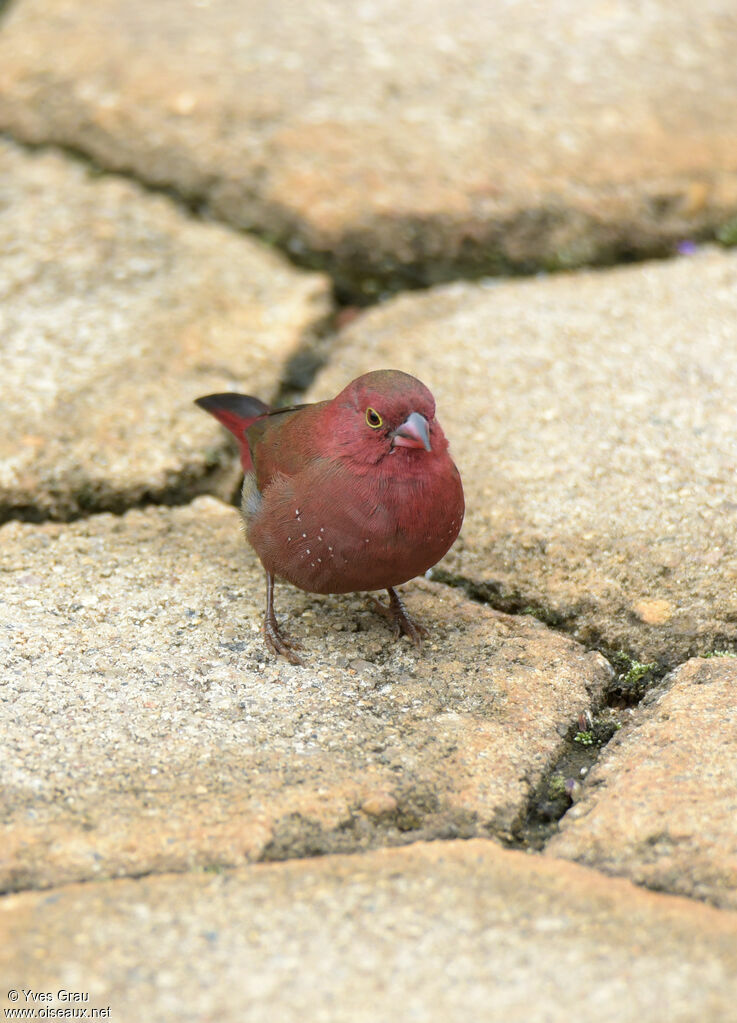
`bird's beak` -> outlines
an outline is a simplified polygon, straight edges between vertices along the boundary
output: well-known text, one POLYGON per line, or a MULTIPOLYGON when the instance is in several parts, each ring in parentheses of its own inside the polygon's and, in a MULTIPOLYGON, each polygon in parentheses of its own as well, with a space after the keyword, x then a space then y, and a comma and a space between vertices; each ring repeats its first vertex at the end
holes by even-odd
POLYGON ((428 452, 432 450, 430 442, 428 422, 422 415, 416 412, 412 412, 404 423, 399 426, 392 434, 392 447, 424 448, 428 452))

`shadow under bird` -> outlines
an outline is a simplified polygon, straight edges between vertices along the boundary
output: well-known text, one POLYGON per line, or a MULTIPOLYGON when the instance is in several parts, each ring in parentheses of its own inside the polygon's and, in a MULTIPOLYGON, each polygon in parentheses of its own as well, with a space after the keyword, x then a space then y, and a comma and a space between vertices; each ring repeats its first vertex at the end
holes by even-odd
POLYGON ((255 397, 228 392, 198 398, 195 403, 218 419, 238 440, 244 475, 241 508, 248 540, 264 565, 267 586, 264 637, 271 650, 296 664, 301 662, 295 651, 296 644, 281 633, 274 610, 274 579, 281 578, 310 593, 339 593, 387 589, 389 608, 375 600, 373 604, 418 646, 425 630, 411 619, 395 587, 426 572, 444 556, 458 537, 464 514, 464 495, 459 473, 449 454, 447 441, 435 415, 435 400, 425 385, 411 375, 395 370, 379 370, 359 376, 330 401, 272 409, 255 397))

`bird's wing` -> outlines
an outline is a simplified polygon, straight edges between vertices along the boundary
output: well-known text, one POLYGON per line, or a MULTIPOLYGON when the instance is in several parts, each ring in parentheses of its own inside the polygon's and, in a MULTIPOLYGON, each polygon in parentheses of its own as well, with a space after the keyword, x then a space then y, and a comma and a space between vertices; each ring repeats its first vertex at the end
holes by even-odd
POLYGON ((247 438, 255 470, 259 490, 263 490, 275 474, 290 477, 295 475, 304 467, 305 463, 320 455, 317 445, 318 434, 315 428, 322 409, 327 402, 299 405, 275 410, 258 420, 247 430, 247 438))

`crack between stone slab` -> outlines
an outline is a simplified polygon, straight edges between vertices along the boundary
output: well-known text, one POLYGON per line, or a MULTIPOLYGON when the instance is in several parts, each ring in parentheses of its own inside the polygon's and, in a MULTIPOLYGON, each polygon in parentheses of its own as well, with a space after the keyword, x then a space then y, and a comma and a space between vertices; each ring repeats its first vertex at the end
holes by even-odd
POLYGON ((230 450, 226 441, 222 447, 212 451, 217 463, 200 474, 176 473, 170 482, 159 488, 145 487, 135 487, 128 490, 116 490, 106 484, 92 483, 82 492, 72 493, 69 498, 62 498, 57 509, 48 509, 29 503, 8 504, 0 508, 0 527, 13 521, 19 521, 35 524, 52 523, 70 523, 105 513, 123 515, 130 510, 154 506, 174 507, 189 504, 198 496, 212 493, 213 481, 224 468, 226 461, 230 461, 230 450))
MULTIPOLYGON (((188 504, 198 496, 212 492, 216 480, 232 462, 233 447, 224 433, 222 442, 208 454, 212 464, 199 471, 185 468, 173 474, 164 485, 154 488, 141 486, 127 490, 118 490, 98 481, 90 481, 84 492, 70 495, 70 499, 60 499, 56 511, 28 502, 0 505, 0 526, 11 521, 22 521, 37 524, 45 522, 72 522, 106 512, 121 515, 130 510, 150 506, 179 506, 188 504)), ((327 362, 337 337, 337 324, 342 310, 334 300, 326 316, 305 329, 283 367, 276 388, 266 399, 275 406, 294 403, 306 392, 318 372, 327 362)), ((146 192, 163 195, 194 219, 208 220, 205 197, 195 196, 186 198, 174 189, 149 185, 134 175, 102 168, 83 151, 71 146, 52 144, 32 144, 17 139, 10 133, 0 131, 0 137, 28 152, 50 151, 60 153, 85 166, 91 175, 108 175, 124 178, 137 184, 146 192)), ((239 233, 252 235, 221 220, 226 227, 239 233)), ((234 494, 233 503, 239 503, 234 494)))
MULTIPOLYGON (((348 848, 340 850, 317 850, 296 856, 282 857, 277 855, 236 862, 214 862, 188 865, 180 867, 170 866, 163 869, 149 869, 133 870, 114 874, 63 880, 46 884, 19 886, 7 886, 0 889, 0 901, 17 896, 34 894, 48 896, 68 888, 81 886, 88 887, 126 882, 137 882, 149 879, 181 877, 220 876, 279 863, 309 862, 330 855, 351 856, 359 860, 367 853, 381 849, 406 848, 414 844, 438 841, 468 841, 471 837, 475 840, 502 846, 511 849, 521 849, 535 856, 543 855, 541 851, 530 847, 501 842, 496 838, 478 834, 471 836, 459 836, 449 839, 442 836, 428 837, 418 834, 402 842, 372 845, 364 848, 348 848)), ((579 860, 564 860, 560 862, 578 864, 591 872, 608 879, 625 879, 637 888, 693 903, 709 905, 718 910, 728 912, 723 906, 707 897, 700 897, 684 892, 678 892, 654 880, 636 879, 623 872, 617 872, 579 860)))
POLYGON ((318 248, 305 237, 307 226, 293 210, 281 203, 264 199, 260 205, 262 221, 274 223, 272 228, 234 222, 216 209, 207 183, 185 194, 175 183, 152 181, 129 165, 104 166, 82 147, 58 141, 32 142, 0 130, 0 137, 29 152, 54 151, 83 164, 91 175, 114 175, 131 181, 148 193, 163 195, 196 219, 218 222, 236 232, 247 235, 276 250, 296 268, 325 273, 332 281, 335 307, 366 307, 378 304, 403 291, 422 290, 453 281, 475 281, 486 278, 510 278, 591 268, 602 269, 649 260, 674 258, 680 254, 681 246, 712 242, 728 247, 737 246, 737 215, 719 223, 694 226, 685 241, 677 231, 637 241, 624 229, 592 245, 585 231, 569 245, 570 251, 546 250, 546 235, 576 216, 554 197, 538 207, 512 211, 481 229, 457 228, 462 236, 456 253, 439 257, 436 252, 449 252, 449 244, 442 244, 448 218, 443 212, 422 218, 397 215, 375 218, 369 230, 347 230, 331 247, 318 248), (377 241, 384 223, 394 231, 399 223, 404 237, 418 250, 431 249, 431 254, 402 260, 387 251, 380 253, 377 241), (542 241, 540 255, 513 257, 507 251, 510 237, 527 237, 536 232, 542 241))
POLYGON ((559 829, 559 824, 578 796, 583 782, 629 714, 641 703, 647 693, 660 684, 663 678, 676 668, 663 664, 642 664, 631 651, 614 649, 599 636, 595 642, 582 642, 576 635, 576 614, 565 616, 544 607, 533 606, 519 594, 507 593, 497 588, 442 569, 433 569, 432 580, 463 591, 471 600, 507 614, 531 614, 553 631, 575 638, 586 650, 603 655, 613 668, 613 677, 603 694, 567 731, 560 753, 538 782, 506 836, 496 836, 508 848, 540 852, 559 829))
MULTIPOLYGON (((503 613, 512 615, 529 614, 551 629, 574 639, 588 651, 600 653, 612 664, 622 663, 628 667, 633 663, 638 663, 637 656, 633 651, 612 646, 600 633, 584 641, 577 633, 578 614, 574 611, 562 612, 535 602, 522 593, 489 581, 481 583, 470 577, 437 567, 432 569, 430 578, 434 581, 463 591, 469 599, 503 613)), ((674 670, 674 666, 666 663, 653 663, 647 676, 660 678, 667 672, 674 670)), ((640 687, 641 691, 629 693, 622 690, 620 697, 625 703, 637 703, 645 693, 647 687, 640 687)))
POLYGON ((312 860, 331 855, 347 855, 359 857, 366 853, 382 849, 401 848, 417 843, 454 840, 465 841, 471 838, 498 843, 496 839, 480 834, 458 836, 436 835, 427 835, 421 829, 395 841, 370 843, 364 846, 350 845, 329 841, 331 832, 324 832, 321 836, 314 832, 306 832, 301 838, 300 851, 284 855, 277 845, 268 842, 264 855, 252 859, 232 860, 218 860, 214 858, 184 865, 168 865, 162 868, 133 869, 122 872, 76 878, 72 877, 53 882, 8 884, 0 888, 0 899, 30 893, 45 893, 57 891, 71 885, 81 885, 90 886, 119 881, 136 881, 148 878, 210 874, 222 874, 269 864, 312 860))
MULTIPOLYGON (((213 209, 207 186, 185 192, 173 184, 152 181, 125 164, 109 167, 99 163, 84 149, 73 144, 56 141, 34 142, 18 137, 10 131, 0 129, 0 138, 29 154, 38 153, 53 153, 63 156, 85 168, 90 177, 116 177, 136 185, 145 193, 164 197, 190 218, 204 222, 217 223, 238 234, 247 236, 280 253, 287 262, 298 269, 324 272, 333 282, 333 305, 337 308, 354 303, 340 298, 335 280, 327 266, 327 254, 312 253, 293 240, 291 246, 288 238, 297 238, 298 224, 290 211, 275 204, 264 203, 264 210, 274 207, 274 220, 292 219, 293 223, 291 230, 276 232, 263 228, 245 226, 232 222, 213 209)), ((0 0, 0 5, 4 2, 11 4, 17 0, 0 0)), ((2 19, 2 8, 0 8, 0 24, 2 19)))
MULTIPOLYGON (((0 505, 0 526, 12 521, 21 521, 39 524, 46 522, 73 522, 103 513, 122 515, 130 510, 154 506, 180 506, 189 504, 198 496, 212 493, 232 469, 234 448, 227 434, 223 430, 221 443, 207 452, 207 464, 202 468, 187 466, 171 474, 169 479, 160 487, 135 486, 127 490, 118 490, 105 482, 88 480, 83 491, 71 492, 68 497, 59 497, 55 510, 28 502, 0 505)), ((337 335, 335 328, 336 311, 332 309, 324 319, 306 328, 292 353, 285 362, 278 383, 268 399, 273 405, 289 404, 299 400, 328 359, 337 335)), ((239 505, 240 485, 232 498, 232 503, 239 505)))
MULTIPOLYGON (((591 771, 596 765, 610 742, 642 700, 644 694, 635 702, 623 704, 617 693, 624 673, 618 673, 599 701, 592 704, 567 731, 559 754, 543 774, 527 799, 526 804, 512 825, 509 836, 500 838, 506 848, 542 852, 559 829, 560 822, 578 799, 591 771)), ((655 687, 668 672, 664 671, 651 675, 647 690, 655 687)))
POLYGON ((0 889, 0 897, 26 892, 54 890, 69 884, 94 884, 117 880, 185 874, 219 873, 271 863, 307 860, 329 855, 358 855, 375 850, 397 848, 421 842, 481 839, 499 842, 498 838, 480 823, 473 811, 441 805, 434 792, 429 792, 434 809, 419 809, 412 797, 400 798, 395 809, 377 818, 363 812, 358 805, 349 806, 335 825, 326 827, 318 820, 297 812, 285 814, 274 821, 270 838, 255 857, 218 856, 216 852, 199 858, 192 856, 185 862, 126 869, 118 873, 101 871, 95 876, 69 876, 57 882, 24 877, 20 872, 0 889))

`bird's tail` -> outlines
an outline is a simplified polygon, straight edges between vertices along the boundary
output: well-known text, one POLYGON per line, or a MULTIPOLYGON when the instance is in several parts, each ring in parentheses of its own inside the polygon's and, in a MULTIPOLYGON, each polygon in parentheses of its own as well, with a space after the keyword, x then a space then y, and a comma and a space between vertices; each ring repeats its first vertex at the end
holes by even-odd
POLYGON ((253 422, 269 413, 269 406, 257 398, 232 392, 226 392, 200 397, 194 402, 212 415, 235 436, 239 444, 241 461, 245 473, 251 471, 253 467, 249 446, 246 436, 246 432, 253 422))

